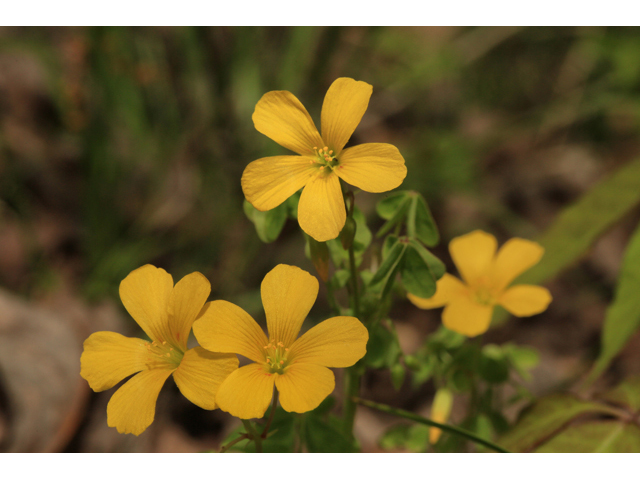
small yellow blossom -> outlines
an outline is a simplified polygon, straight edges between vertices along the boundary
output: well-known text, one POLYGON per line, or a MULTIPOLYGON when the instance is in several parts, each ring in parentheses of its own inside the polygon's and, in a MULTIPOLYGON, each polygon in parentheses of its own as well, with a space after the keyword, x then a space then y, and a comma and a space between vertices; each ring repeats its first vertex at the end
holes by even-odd
POLYGON ((272 91, 265 94, 257 104, 252 118, 256 129, 282 146, 299 154, 295 156, 278 156, 262 158, 251 162, 244 171, 241 182, 245 197, 257 210, 266 211, 275 208, 303 187, 298 209, 298 218, 300 226, 308 235, 321 242, 336 238, 345 224, 346 212, 339 179, 365 191, 376 193, 385 192, 397 187, 401 184, 407 173, 404 160, 397 148, 390 144, 376 143, 365 144, 343 149, 366 111, 373 87, 364 82, 346 78, 337 78, 330 87, 324 99, 321 116, 322 137, 305 108, 293 94, 287 91, 272 91))
POLYGON ((353 317, 341 316, 327 319, 297 338, 303 322, 316 299, 319 287, 316 278, 296 267, 280 264, 266 275, 261 286, 261 294, 266 317, 269 339, 250 315, 234 304, 220 300, 210 302, 194 325, 194 335, 205 348, 217 351, 239 354, 255 362, 237 369, 219 386, 216 401, 220 408, 241 419, 262 418, 271 401, 275 385, 279 393, 280 404, 286 411, 302 413, 316 408, 335 388, 334 373, 327 367, 340 368, 351 366, 365 355, 369 332, 360 321, 353 317))
POLYGON ((103 331, 94 333, 84 342, 84 349, 81 359, 81 375, 97 393, 111 388, 130 375, 135 374, 114 393, 107 406, 108 425, 117 428, 118 432, 139 435, 153 422, 157 397, 164 383, 171 374, 183 395, 193 403, 207 410, 216 409, 215 397, 218 387, 227 376, 239 366, 236 355, 213 353, 200 347, 187 349, 187 341, 192 325, 210 294, 210 284, 202 274, 196 272, 186 276, 174 286, 172 276, 162 269, 148 264, 131 272, 120 284, 120 297, 126 309, 151 340, 147 341, 136 338, 129 338, 114 332, 103 331))
POLYGON ((540 313, 546 309, 552 298, 548 290, 540 286, 528 285, 518 285, 507 288, 515 278, 537 263, 544 253, 544 249, 537 243, 519 238, 514 238, 507 241, 497 253, 497 242, 494 236, 479 230, 453 239, 449 245, 450 254, 464 282, 449 274, 445 274, 437 283, 437 291, 433 297, 425 299, 409 294, 408 299, 420 308, 427 309, 445 306, 442 316, 444 327, 470 337, 484 333, 489 327, 495 305, 500 305, 515 316, 524 317, 540 313))

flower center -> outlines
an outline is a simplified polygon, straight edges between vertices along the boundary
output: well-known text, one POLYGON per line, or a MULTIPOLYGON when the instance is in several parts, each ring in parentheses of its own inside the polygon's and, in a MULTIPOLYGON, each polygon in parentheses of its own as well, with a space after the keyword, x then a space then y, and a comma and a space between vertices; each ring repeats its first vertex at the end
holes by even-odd
POLYGON ((151 342, 144 342, 148 352, 148 356, 147 367, 152 368, 162 366, 169 364, 173 367, 177 368, 182 360, 184 352, 170 345, 165 341, 155 341, 151 342))
POLYGON ((321 171, 324 170, 327 174, 332 172, 335 167, 343 168, 339 164, 338 158, 333 154, 333 150, 329 150, 326 146, 318 150, 317 146, 312 148, 316 158, 309 162, 318 166, 321 171))
POLYGON ((285 369, 289 364, 288 356, 289 352, 289 348, 286 348, 284 344, 281 342, 270 341, 269 344, 263 347, 266 355, 266 362, 265 367, 268 373, 273 374, 283 374, 285 369))
POLYGON ((487 276, 483 276, 478 279, 473 289, 473 299, 478 303, 482 305, 491 306, 496 303, 496 297, 495 292, 490 280, 487 276))

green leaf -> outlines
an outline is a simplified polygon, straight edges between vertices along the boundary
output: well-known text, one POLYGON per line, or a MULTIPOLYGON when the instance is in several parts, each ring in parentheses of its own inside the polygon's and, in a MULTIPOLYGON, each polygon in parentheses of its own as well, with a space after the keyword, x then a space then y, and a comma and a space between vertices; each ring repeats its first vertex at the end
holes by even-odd
POLYGON ((339 269, 341 270, 336 270, 330 280, 332 290, 337 290, 342 288, 346 285, 350 278, 350 272, 345 269, 339 269))
POLYGON ((488 344, 483 347, 480 359, 479 371, 483 379, 490 383, 504 383, 509 377, 509 360, 505 355, 503 351, 499 346, 492 344, 488 344))
POLYGON ((402 387, 406 374, 405 366, 398 362, 391 366, 391 379, 395 390, 398 391, 402 387))
POLYGON ((600 396, 601 399, 624 406, 626 408, 632 413, 636 413, 640 411, 640 377, 634 377, 626 380, 615 387, 615 388, 600 396))
POLYGON ((378 202, 376 209, 379 215, 388 221, 383 225, 377 233, 375 237, 380 238, 387 233, 405 217, 412 201, 405 190, 394 194, 378 202))
POLYGON ((314 453, 354 453, 358 451, 352 442, 343 432, 335 418, 324 419, 322 416, 314 415, 308 415, 305 419, 304 423, 306 444, 309 452, 314 453))
POLYGON ((617 421, 600 421, 598 422, 588 422, 571 426, 538 448, 535 452, 558 453, 640 453, 640 429, 634 424, 629 424, 617 421))
POLYGON ((407 248, 408 243, 398 240, 388 251, 387 255, 382 262, 369 283, 369 289, 374 292, 379 293, 381 292, 384 297, 391 287, 401 264, 402 258, 407 248))
POLYGON ((604 405, 595 402, 583 401, 569 394, 559 393, 542 398, 525 412, 514 427, 499 440, 499 444, 514 452, 526 452, 535 448, 560 429, 579 416, 586 414, 615 414, 614 410, 604 405))
POLYGON ((391 367, 398 363, 398 359, 402 354, 397 334, 391 322, 380 322, 373 326, 369 330, 369 340, 367 344, 367 352, 365 358, 366 364, 373 368, 386 368, 391 367))
POLYGON ((409 191, 397 191, 387 196, 379 201, 376 206, 376 210, 379 216, 385 220, 389 220, 395 216, 404 206, 404 203, 409 201, 408 195, 409 191))
POLYGON ((366 223, 366 218, 362 212, 358 207, 354 207, 353 218, 356 223, 356 233, 353 241, 356 253, 361 253, 365 251, 371 243, 372 239, 372 234, 366 223))
POLYGON ((538 241, 545 249, 545 253, 540 263, 527 272, 519 279, 518 283, 538 284, 550 279, 575 262, 586 253, 595 240, 624 215, 640 202, 640 158, 626 165, 586 193, 579 201, 562 212, 552 226, 538 241))
POLYGON ((637 228, 628 244, 623 261, 614 300, 607 310, 603 327, 601 352, 589 377, 591 381, 595 380, 608 366, 613 359, 625 345, 629 339, 637 330, 640 324, 640 228, 637 228))
POLYGON ((413 246, 409 245, 404 254, 402 264, 400 268, 401 279, 405 289, 410 293, 422 298, 429 298, 435 294, 436 290, 436 279, 429 266, 423 259, 413 246))
POLYGON ((437 244, 439 240, 439 234, 435 223, 425 200, 418 192, 411 192, 411 203, 408 211, 407 226, 408 237, 417 238, 428 246, 433 246, 437 244))
POLYGON ((286 202, 271 210, 264 212, 258 210, 254 207, 245 199, 243 206, 245 214, 254 225, 259 238, 265 243, 270 243, 276 240, 282 231, 288 215, 288 206, 286 202))
POLYGON ((433 275, 436 280, 440 279, 444 274, 446 272, 446 268, 443 262, 435 256, 428 250, 421 245, 417 240, 410 239, 409 244, 419 253, 423 260, 429 267, 433 275))
POLYGON ((521 346, 517 346, 511 343, 502 345, 502 348, 505 354, 508 358, 515 369, 524 380, 529 381, 531 377, 529 371, 538 365, 539 361, 539 356, 537 351, 531 347, 521 346))

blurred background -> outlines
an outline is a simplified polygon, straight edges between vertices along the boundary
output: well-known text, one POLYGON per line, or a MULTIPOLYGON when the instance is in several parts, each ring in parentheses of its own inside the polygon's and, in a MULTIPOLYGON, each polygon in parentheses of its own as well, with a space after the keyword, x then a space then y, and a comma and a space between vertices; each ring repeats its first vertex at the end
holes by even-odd
MULTIPOLYGON (((550 226, 560 211, 640 152, 640 30, 632 28, 454 28, 373 28, 358 27, 230 28, 0 28, 0 451, 198 451, 216 448, 238 421, 221 411, 206 412, 186 401, 170 379, 160 395, 154 424, 141 436, 120 435, 106 424, 106 405, 114 389, 95 395, 79 375, 82 342, 94 331, 111 330, 134 336, 140 333, 118 299, 118 284, 129 272, 148 262, 168 270, 175 280, 200 270, 212 283, 211 299, 227 299, 263 321, 259 284, 266 273, 278 263, 294 264, 313 273, 297 223, 289 222, 277 242, 263 245, 244 213, 240 177, 248 162, 265 156, 285 154, 285 150, 256 131, 250 118, 256 103, 267 90, 289 90, 301 100, 318 125, 324 93, 336 77, 348 76, 374 85, 369 108, 349 144, 380 142, 396 144, 406 160, 409 174, 401 188, 420 191, 428 201, 443 238, 434 252, 455 272, 446 246, 452 237, 480 228, 493 233, 501 243, 513 236, 535 239, 550 226)), ((533 318, 511 320, 485 335, 487 341, 533 346, 541 353, 530 388, 539 395, 562 387, 583 373, 597 353, 602 319, 613 292, 622 254, 640 214, 637 207, 597 242, 588 256, 547 285, 555 298, 548 311, 533 318)), ((408 381, 396 392, 387 371, 372 371, 364 380, 363 397, 426 414, 434 392, 427 387, 414 390, 408 381)), ((401 300, 392 312, 404 353, 413 353, 440 324, 440 311, 422 311, 401 300)), ((365 451, 378 451, 377 438, 394 419, 360 408, 355 431, 365 451)), ((608 372, 607 382, 640 372, 640 339, 634 338, 608 372)), ((356 200, 374 230, 383 223, 375 214, 375 204, 383 195, 359 193, 356 200)), ((323 289, 311 317, 320 321, 330 315, 323 289)))

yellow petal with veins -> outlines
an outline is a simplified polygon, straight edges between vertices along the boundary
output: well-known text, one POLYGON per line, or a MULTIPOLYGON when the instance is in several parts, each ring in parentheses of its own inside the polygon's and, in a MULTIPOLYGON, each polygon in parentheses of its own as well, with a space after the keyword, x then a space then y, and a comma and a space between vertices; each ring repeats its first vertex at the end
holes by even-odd
POLYGON ((241 181, 243 192, 247 200, 257 209, 261 211, 270 210, 278 206, 303 187, 318 170, 314 158, 306 156, 277 156, 258 159, 250 163, 244 170, 241 181))
POLYGON ((261 295, 266 317, 269 340, 282 343, 286 346, 291 346, 297 338, 302 325, 317 297, 319 287, 318 280, 307 272, 295 266, 280 264, 271 270, 264 278, 261 285, 261 295))
POLYGON ((544 248, 535 242, 519 238, 512 238, 505 243, 499 250, 496 257, 492 275, 494 284, 497 290, 504 290, 515 278, 539 262, 544 252, 544 248))
POLYGON ((114 332, 103 331, 94 333, 85 340, 83 352, 81 356, 81 369, 80 374, 94 391, 99 392, 111 388, 128 376, 147 369, 147 358, 149 353, 146 347, 147 342, 137 338, 129 338, 114 332))
POLYGON ((517 285, 507 289, 498 300, 498 303, 515 316, 524 317, 534 315, 542 312, 547 308, 552 299, 550 292, 546 288, 532 285, 517 285))
POLYGON ((252 317, 241 308, 229 302, 222 300, 216 300, 206 304, 197 320, 193 324, 194 335, 202 347, 214 352, 233 353, 242 355, 256 362, 264 362, 265 358, 263 347, 268 344, 267 338, 262 330, 252 317))
POLYGON ((335 80, 326 93, 322 108, 321 119, 322 137, 326 146, 333 151, 336 156, 340 153, 360 122, 368 106, 373 87, 365 82, 343 77, 335 80))
POLYGON ((453 302, 447 305, 444 310, 442 316, 443 323, 446 328, 469 337, 474 337, 487 331, 491 322, 493 310, 493 306, 483 305, 477 303, 468 298, 459 297, 453 302))
POLYGON ((407 173, 404 159, 396 147, 390 144, 378 143, 369 143, 348 148, 343 151, 339 158, 339 165, 334 171, 342 180, 367 192, 377 193, 389 191, 401 185, 407 173))
POLYGON ((204 409, 211 410, 217 408, 215 398, 218 388, 231 373, 238 368, 238 358, 234 354, 213 353, 201 347, 196 347, 186 352, 178 368, 174 373, 174 379, 182 394, 193 403, 204 409))
POLYGON ((323 141, 313 121, 302 103, 291 93, 287 91, 272 91, 263 95, 257 104, 252 117, 256 129, 282 146, 301 155, 313 155, 313 146, 319 149, 324 147, 323 141))
POLYGON ((276 375, 268 374, 261 364, 254 363, 240 368, 232 372, 220 386, 216 396, 216 402, 221 410, 241 419, 262 418, 272 398, 275 379, 276 375))
POLYGON ((319 365, 298 363, 289 366, 283 375, 276 375, 275 383, 280 395, 279 397, 280 403, 284 410, 290 412, 303 413, 314 409, 335 389, 335 380, 333 372, 327 368, 319 365))
POLYGON ((160 342, 167 341, 172 337, 168 324, 168 309, 169 301, 173 287, 173 281, 172 276, 162 269, 151 265, 146 265, 133 271, 121 282, 119 291, 122 302, 129 313, 142 329, 152 340, 160 342))
POLYGON ((321 170, 307 183, 302 192, 298 207, 298 218, 300 226, 304 232, 313 237, 316 241, 323 242, 336 238, 344 226, 346 219, 346 210, 338 176, 321 170))
POLYGON ((194 272, 182 278, 174 287, 170 297, 169 306, 169 326, 173 339, 183 352, 186 351, 188 337, 193 323, 204 305, 210 293, 211 289, 209 281, 200 272, 194 272))
POLYGON ((167 378, 171 375, 172 370, 166 369, 154 369, 139 373, 130 379, 113 394, 107 406, 107 418, 109 427, 116 427, 119 433, 131 433, 138 436, 154 421, 156 402, 160 391, 167 378))
POLYGON ((369 336, 366 327, 355 317, 340 316, 328 319, 313 327, 300 337, 290 348, 289 357, 294 364, 301 363, 318 364, 326 367, 341 368, 352 366, 365 355, 369 336))
POLYGON ((452 258, 459 272, 468 285, 473 288, 474 284, 483 277, 488 276, 492 267, 497 246, 497 242, 494 236, 480 230, 476 230, 471 233, 454 238, 449 244, 449 250, 452 258))
POLYGON ((447 273, 446 273, 436 282, 437 289, 435 294, 431 297, 427 299, 418 297, 410 293, 407 295, 409 300, 415 305, 420 308, 425 309, 439 308, 453 301, 457 298, 463 296, 468 295, 468 288, 459 280, 455 277, 447 273))

